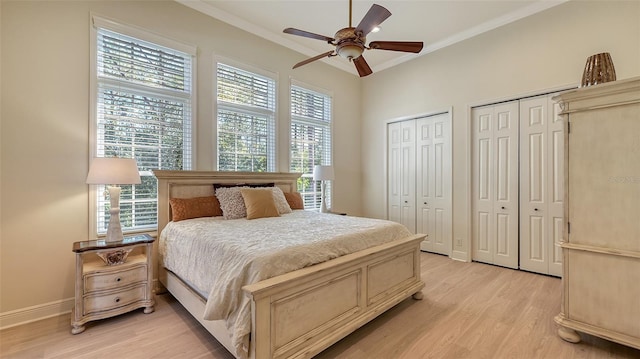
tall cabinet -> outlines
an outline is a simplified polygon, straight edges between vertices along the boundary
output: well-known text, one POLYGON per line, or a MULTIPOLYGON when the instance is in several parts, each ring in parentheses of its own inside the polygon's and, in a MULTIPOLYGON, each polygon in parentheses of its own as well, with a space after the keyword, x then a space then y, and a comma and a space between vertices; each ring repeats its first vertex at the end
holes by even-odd
POLYGON ((587 333, 640 349, 640 77, 631 79, 596 85, 564 93, 557 97, 562 109, 561 113, 566 123, 565 146, 566 176, 564 242, 562 242, 563 266, 563 296, 560 314, 555 319, 560 326, 559 335, 567 341, 578 342, 580 338, 576 331, 587 333))
POLYGON ((388 219, 404 224, 411 232, 428 234, 426 238, 421 244, 421 250, 450 255, 452 245, 452 218, 451 133, 449 112, 435 115, 388 124, 388 219))

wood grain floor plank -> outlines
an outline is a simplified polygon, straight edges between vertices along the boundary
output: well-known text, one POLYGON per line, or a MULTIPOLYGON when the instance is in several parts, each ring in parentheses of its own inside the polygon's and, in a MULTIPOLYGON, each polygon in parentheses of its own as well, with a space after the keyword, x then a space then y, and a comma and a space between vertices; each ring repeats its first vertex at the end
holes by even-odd
MULTIPOLYGON (((425 284, 424 299, 420 301, 406 300, 318 355, 316 359, 524 359, 640 359, 640 351, 584 334, 582 343, 568 344, 557 336, 553 318, 560 310, 560 279, 478 263, 461 263, 439 255, 423 253, 421 269, 425 284)), ((69 315, 60 316, 0 331, 0 357, 22 359, 178 358, 199 359, 233 359, 231 355, 198 324, 175 299, 168 294, 158 295, 156 312, 146 315, 139 310, 117 317, 88 323, 86 331, 78 335, 70 335, 69 315)))

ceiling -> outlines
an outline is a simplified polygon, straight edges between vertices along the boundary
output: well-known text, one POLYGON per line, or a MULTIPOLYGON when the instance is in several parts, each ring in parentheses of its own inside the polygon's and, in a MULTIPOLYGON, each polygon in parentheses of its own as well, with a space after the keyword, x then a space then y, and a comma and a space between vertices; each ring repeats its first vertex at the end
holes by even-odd
MULTIPOLYGON (((420 54, 410 54, 392 51, 374 50, 364 52, 365 59, 375 73, 417 57, 426 55, 437 50, 534 14, 570 0, 357 0, 353 0, 352 27, 356 27, 374 2, 388 9, 393 15, 382 23, 380 32, 367 35, 367 43, 374 41, 424 41, 424 48, 420 54)), ((326 36, 333 37, 336 31, 349 25, 349 0, 306 0, 284 1, 261 0, 175 0, 180 3, 234 26, 299 52, 301 61, 331 50, 333 46, 321 41, 282 33, 284 28, 291 27, 326 36)), ((357 76, 356 68, 344 58, 337 57, 320 60, 357 76)), ((315 66, 313 62, 305 66, 315 66)))

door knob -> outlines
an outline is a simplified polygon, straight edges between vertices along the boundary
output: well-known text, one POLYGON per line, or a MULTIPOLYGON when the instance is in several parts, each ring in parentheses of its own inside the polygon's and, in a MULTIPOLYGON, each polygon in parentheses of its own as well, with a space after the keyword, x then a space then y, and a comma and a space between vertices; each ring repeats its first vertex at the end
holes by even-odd
POLYGON ((503 210, 507 209, 503 206, 500 208, 503 210))
POLYGON ((538 211, 538 209, 536 208, 534 208, 534 211, 538 211))
POLYGON ((424 205, 427 205, 427 202, 424 202, 424 205))
POLYGON ((404 203, 408 203, 409 202, 405 200, 404 203))

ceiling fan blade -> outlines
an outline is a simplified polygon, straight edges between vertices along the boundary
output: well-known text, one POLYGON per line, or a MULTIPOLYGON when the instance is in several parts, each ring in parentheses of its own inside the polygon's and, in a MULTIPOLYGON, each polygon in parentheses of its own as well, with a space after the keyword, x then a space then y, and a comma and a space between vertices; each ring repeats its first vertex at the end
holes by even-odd
POLYGON ((336 55, 333 55, 333 50, 327 52, 308 59, 300 62, 294 65, 293 68, 294 69, 307 64, 314 61, 318 60, 325 57, 331 57, 336 55))
POLYGON ((321 40, 331 43, 334 39, 330 37, 313 33, 293 28, 287 28, 282 31, 285 33, 304 37, 321 40))
POLYGON ((369 44, 369 49, 375 49, 406 52, 418 53, 422 50, 423 46, 423 42, 411 42, 389 41, 374 41, 369 44))
POLYGON ((391 14, 387 9, 377 4, 373 4, 372 6, 358 25, 355 30, 355 34, 361 33, 363 37, 371 32, 375 27, 379 25, 388 18, 391 14))
POLYGON ((353 60, 353 62, 361 78, 371 74, 373 72, 366 61, 362 55, 357 58, 353 60))

